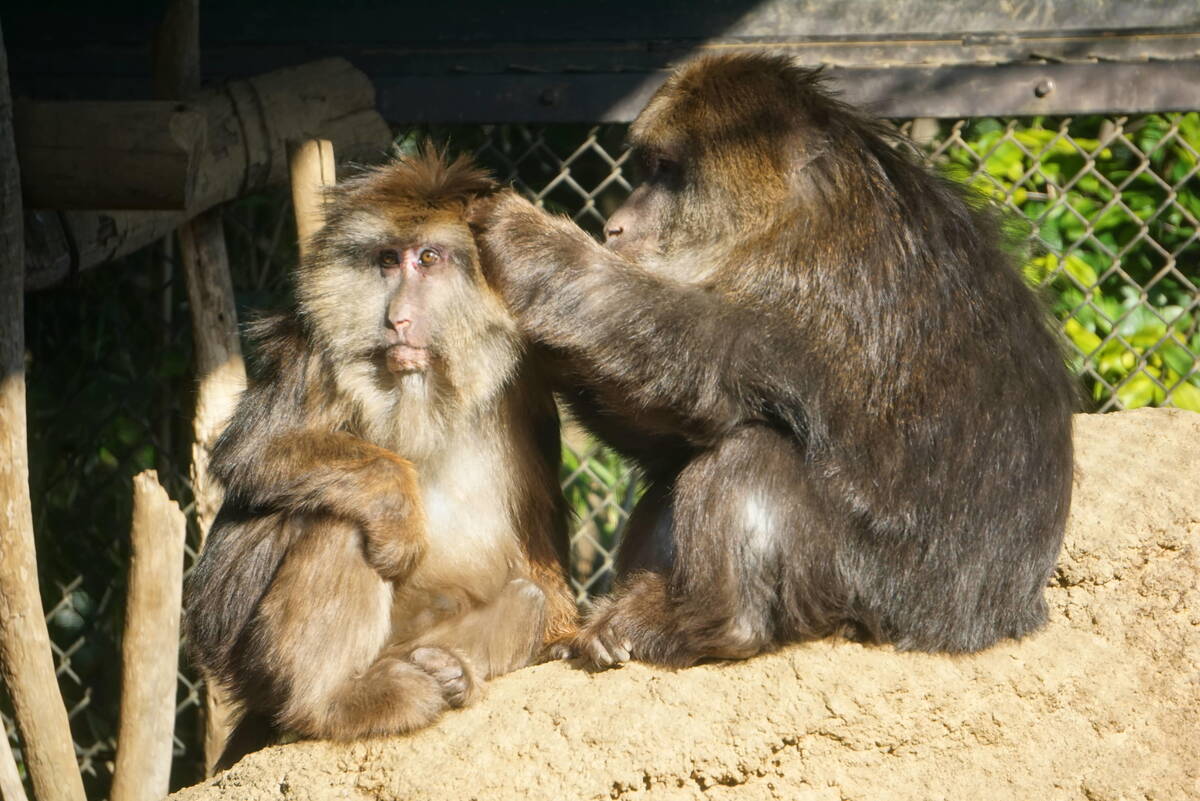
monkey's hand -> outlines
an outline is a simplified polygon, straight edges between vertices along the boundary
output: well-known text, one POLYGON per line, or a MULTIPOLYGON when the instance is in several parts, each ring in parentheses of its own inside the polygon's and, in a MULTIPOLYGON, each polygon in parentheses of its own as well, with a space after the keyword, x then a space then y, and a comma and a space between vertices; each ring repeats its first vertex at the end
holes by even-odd
POLYGON ((596 669, 618 667, 631 659, 673 667, 687 667, 704 658, 745 658, 749 653, 733 653, 727 649, 713 648, 712 643, 701 640, 698 646, 696 633, 677 621, 678 607, 668 594, 665 576, 652 571, 638 571, 619 581, 612 595, 595 603, 583 627, 572 643, 572 650, 585 668, 596 669))
POLYGON ((272 469, 264 470, 247 501, 295 512, 321 512, 354 522, 363 531, 367 561, 387 580, 400 580, 410 572, 424 553, 424 517, 416 471, 412 463, 391 452, 347 434, 301 431, 274 438, 263 453, 262 464, 272 469))
POLYGON ((585 668, 600 670, 621 666, 632 658, 633 644, 631 639, 624 631, 619 608, 611 599, 602 599, 594 605, 586 623, 573 639, 570 645, 570 654, 578 659, 585 668))
POLYGON ((559 292, 579 274, 587 254, 601 248, 589 235, 567 218, 548 214, 510 189, 472 203, 470 221, 480 252, 482 269, 488 281, 518 317, 530 309, 542 294, 559 292))

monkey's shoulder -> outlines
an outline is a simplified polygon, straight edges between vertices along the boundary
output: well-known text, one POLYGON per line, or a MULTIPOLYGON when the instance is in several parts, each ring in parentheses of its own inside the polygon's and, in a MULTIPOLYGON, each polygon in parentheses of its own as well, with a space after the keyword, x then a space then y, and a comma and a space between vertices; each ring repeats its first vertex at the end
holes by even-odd
POLYGON ((277 312, 259 317, 246 326, 246 336, 253 353, 251 381, 261 382, 270 380, 291 368, 296 368, 306 361, 312 348, 303 326, 295 313, 277 312))

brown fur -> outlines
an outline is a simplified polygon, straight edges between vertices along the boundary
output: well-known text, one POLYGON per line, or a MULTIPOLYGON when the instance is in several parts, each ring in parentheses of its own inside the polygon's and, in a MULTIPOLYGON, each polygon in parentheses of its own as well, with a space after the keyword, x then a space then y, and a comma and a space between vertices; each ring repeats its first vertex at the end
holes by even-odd
POLYGON ((220 683, 246 713, 221 763, 227 765, 275 731, 343 739, 412 730, 477 697, 481 682, 549 655, 575 631, 575 607, 564 579, 565 506, 558 488, 558 421, 552 395, 524 349, 513 319, 482 279, 477 252, 464 219, 469 203, 493 190, 491 180, 463 159, 451 163, 429 151, 344 182, 330 193, 327 224, 313 239, 311 255, 297 273, 298 309, 257 324, 253 333, 262 350, 261 367, 214 452, 213 470, 226 486, 226 501, 186 589, 189 651, 208 679, 220 683), (428 369, 393 373, 385 351, 408 335, 391 319, 399 303, 428 331, 428 369), (434 271, 385 267, 378 254, 428 246, 443 254, 434 271))
POLYGON ((642 468, 650 485, 629 523, 621 548, 615 592, 596 607, 575 646, 584 659, 600 668, 634 658, 681 666, 709 657, 743 657, 788 642, 850 631, 905 649, 962 652, 1032 632, 1046 620, 1042 592, 1058 552, 1070 498, 1072 388, 1058 344, 1003 240, 996 215, 962 188, 930 174, 884 126, 829 96, 817 74, 779 56, 728 55, 690 62, 667 81, 632 126, 630 140, 650 175, 610 219, 604 248, 566 219, 550 217, 512 193, 478 207, 473 217, 491 279, 534 342, 550 355, 558 387, 581 421, 642 468))

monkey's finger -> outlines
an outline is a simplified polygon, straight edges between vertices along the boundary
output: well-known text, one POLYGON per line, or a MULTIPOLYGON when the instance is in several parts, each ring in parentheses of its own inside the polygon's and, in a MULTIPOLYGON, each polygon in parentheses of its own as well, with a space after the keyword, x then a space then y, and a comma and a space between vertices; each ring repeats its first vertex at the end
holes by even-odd
POLYGON ((574 655, 572 648, 568 643, 564 642, 552 644, 546 651, 546 657, 547 661, 562 660, 566 660, 571 659, 574 655))
POLYGON ((585 643, 585 655, 596 667, 601 668, 619 667, 631 659, 631 644, 626 637, 618 640, 616 634, 610 626, 602 626, 585 643))
POLYGON ((607 645, 607 649, 612 657, 615 666, 619 666, 631 659, 630 646, 626 640, 620 643, 611 641, 611 631, 610 634, 610 641, 607 645))
POLYGON ((602 668, 607 668, 614 665, 614 659, 598 636, 597 637, 588 641, 584 646, 585 656, 595 667, 602 668))

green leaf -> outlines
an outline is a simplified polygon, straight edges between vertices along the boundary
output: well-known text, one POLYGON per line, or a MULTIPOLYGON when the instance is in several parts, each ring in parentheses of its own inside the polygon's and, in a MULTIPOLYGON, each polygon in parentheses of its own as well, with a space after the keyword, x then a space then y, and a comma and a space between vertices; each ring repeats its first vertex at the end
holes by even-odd
POLYGON ((1190 383, 1184 382, 1174 387, 1171 393, 1170 400, 1171 404, 1176 407, 1193 411, 1200 412, 1200 389, 1190 383))
POLYGON ((1085 260, 1075 253, 1066 256, 1064 260, 1064 271, 1086 288, 1092 286, 1098 282, 1098 275, 1095 269, 1085 260))
POLYGON ((1151 405, 1162 400, 1165 392, 1144 372, 1139 372, 1117 389, 1116 394, 1118 399, 1126 409, 1131 409, 1151 405))
POLYGON ((1074 318, 1070 318, 1064 324, 1064 330, 1075 346, 1085 355, 1091 354, 1101 347, 1102 341, 1100 337, 1085 328, 1074 318))

